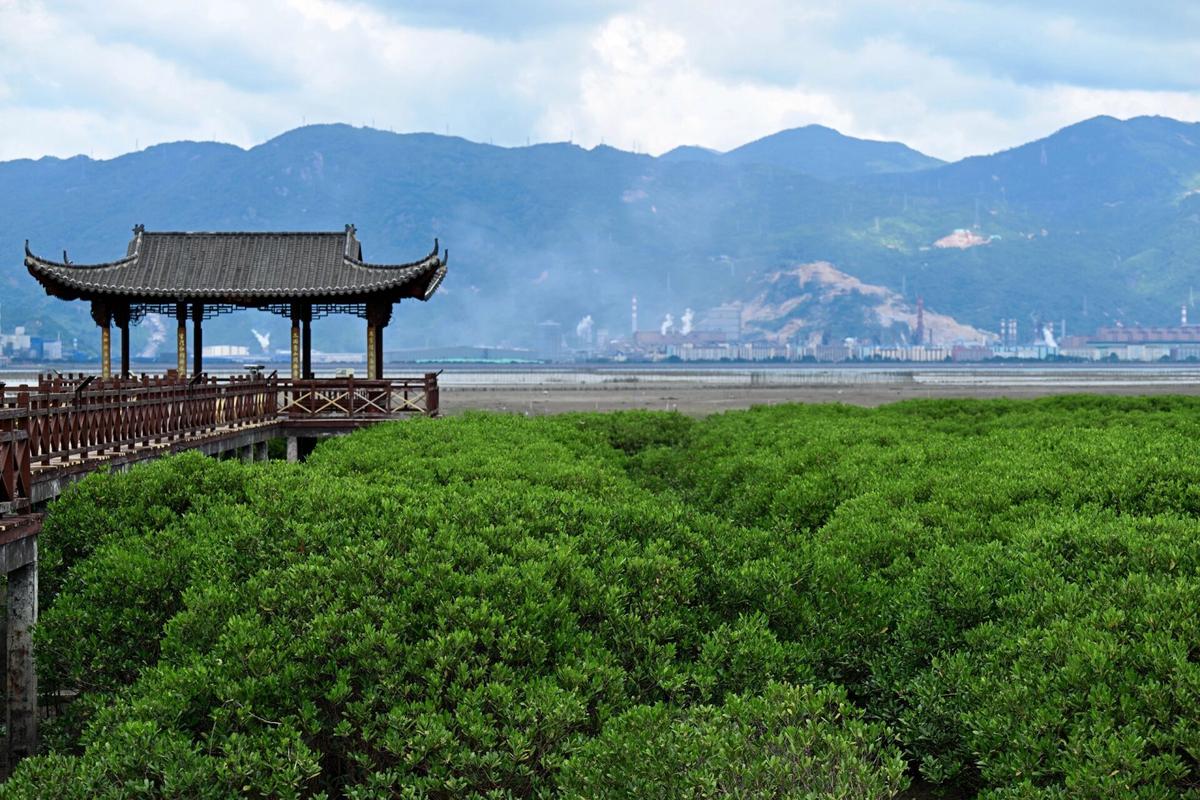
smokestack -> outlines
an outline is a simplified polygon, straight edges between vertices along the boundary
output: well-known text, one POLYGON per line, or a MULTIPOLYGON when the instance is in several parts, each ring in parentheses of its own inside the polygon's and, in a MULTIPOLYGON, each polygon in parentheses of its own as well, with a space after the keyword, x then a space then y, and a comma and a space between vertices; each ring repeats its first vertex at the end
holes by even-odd
POLYGON ((631 319, 632 333, 636 335, 638 328, 638 317, 637 300, 636 296, 632 296, 632 312, 631 319))

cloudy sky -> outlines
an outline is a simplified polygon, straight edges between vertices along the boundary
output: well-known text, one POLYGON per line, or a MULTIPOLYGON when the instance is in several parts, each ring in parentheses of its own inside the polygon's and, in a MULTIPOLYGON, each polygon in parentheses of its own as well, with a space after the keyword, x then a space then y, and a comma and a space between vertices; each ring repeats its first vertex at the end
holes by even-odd
POLYGON ((503 145, 564 140, 658 153, 684 143, 726 149, 786 127, 819 122, 855 136, 901 140, 930 154, 949 159, 1011 147, 1092 115, 1160 114, 1200 120, 1200 4, 1190 0, 852 0, 813 2, 809 0, 437 0, 0 0, 0 159, 84 153, 101 159, 171 139, 214 139, 248 147, 306 122, 344 122, 400 131, 435 131, 503 145))

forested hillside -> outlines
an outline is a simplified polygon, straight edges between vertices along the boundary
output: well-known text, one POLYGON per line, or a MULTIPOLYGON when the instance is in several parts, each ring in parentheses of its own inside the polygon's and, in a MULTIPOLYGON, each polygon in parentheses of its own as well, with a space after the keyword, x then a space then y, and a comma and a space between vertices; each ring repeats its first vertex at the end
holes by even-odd
MULTIPOLYGON (((75 261, 106 260, 124 254, 131 226, 140 222, 152 230, 336 230, 353 221, 372 261, 406 261, 428 251, 436 235, 451 251, 451 273, 434 302, 404 304, 389 335, 389 347, 466 343, 532 344, 537 323, 553 318, 568 330, 586 314, 614 334, 627 331, 630 295, 639 296, 644 327, 652 329, 665 314, 754 298, 764 275, 822 261, 864 282, 888 288, 967 325, 994 331, 998 318, 1067 321, 1070 331, 1085 331, 1108 322, 1159 324, 1175 321, 1180 303, 1191 301, 1200 250, 1200 126, 1161 118, 1092 119, 1010 151, 944 165, 896 143, 865 142, 818 127, 783 132, 724 154, 686 147, 657 158, 601 146, 589 151, 566 143, 508 149, 430 134, 400 135, 339 125, 300 128, 249 150, 204 142, 161 145, 108 161, 47 159, 0 163, 0 309, 5 327, 25 323, 36 333, 78 335, 86 347, 96 338, 85 309, 47 299, 21 265, 23 240, 53 258, 65 247, 75 261)), ((282 342, 285 322, 260 315, 215 322, 209 342, 254 345, 251 326, 273 330, 282 342)), ((361 325, 343 320, 320 323, 319 340, 325 349, 360 349, 361 325)))
POLYGON ((40 688, 78 697, 45 728, 48 755, 26 760, 0 798, 231 797, 885 798, 916 782, 960 798, 1200 798, 1198 695, 1200 623, 1200 407, 1194 399, 1065 398, 1051 400, 912 402, 871 410, 826 406, 761 408, 694 421, 674 414, 572 415, 541 419, 488 415, 384 425, 320 445, 305 465, 220 463, 194 454, 83 481, 53 506, 41 541, 42 619, 35 632, 40 688))

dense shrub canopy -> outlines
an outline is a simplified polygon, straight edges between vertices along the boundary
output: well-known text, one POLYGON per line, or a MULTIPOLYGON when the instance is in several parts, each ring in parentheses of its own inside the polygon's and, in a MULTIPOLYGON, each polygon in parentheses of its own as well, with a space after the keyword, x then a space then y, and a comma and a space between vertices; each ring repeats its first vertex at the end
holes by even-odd
POLYGON ((1200 534, 1200 403, 1183 399, 1063 398, 1036 402, 912 402, 871 411, 832 406, 759 408, 695 421, 669 414, 574 415, 537 419, 490 415, 386 425, 323 444, 304 465, 246 465, 183 455, 123 474, 90 477, 54 505, 43 537, 43 617, 35 633, 41 688, 80 695, 46 730, 48 753, 23 763, 0 797, 785 797, 890 798, 912 778, 983 798, 1200 797, 1200 534))

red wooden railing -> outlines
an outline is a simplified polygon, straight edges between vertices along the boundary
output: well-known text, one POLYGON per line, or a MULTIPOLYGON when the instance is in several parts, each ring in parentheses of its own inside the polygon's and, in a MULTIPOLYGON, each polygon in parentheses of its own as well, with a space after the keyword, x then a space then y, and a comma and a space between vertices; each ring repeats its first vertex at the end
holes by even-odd
POLYGON ((0 513, 17 509, 29 497, 34 469, 70 463, 125 450, 210 436, 256 425, 307 421, 340 420, 371 422, 413 413, 437 416, 439 403, 437 372, 420 377, 382 380, 343 378, 292 381, 270 376, 184 379, 172 376, 106 380, 74 375, 41 377, 36 385, 7 388, 0 383, 0 513))
POLYGON ((351 378, 302 380, 279 379, 279 412, 284 419, 294 420, 352 418, 381 418, 413 413, 437 416, 439 412, 438 373, 426 373, 423 377, 369 380, 351 378))

